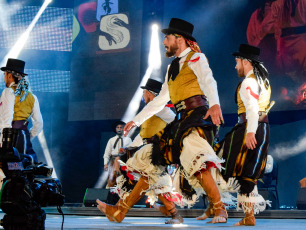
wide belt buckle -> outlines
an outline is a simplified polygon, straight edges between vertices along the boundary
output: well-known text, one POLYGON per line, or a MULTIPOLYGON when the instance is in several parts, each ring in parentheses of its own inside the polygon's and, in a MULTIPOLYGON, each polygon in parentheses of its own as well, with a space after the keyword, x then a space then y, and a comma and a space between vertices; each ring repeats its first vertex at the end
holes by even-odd
POLYGON ((186 107, 185 101, 181 101, 180 103, 176 104, 176 107, 175 105, 177 112, 178 112, 187 108, 186 107))

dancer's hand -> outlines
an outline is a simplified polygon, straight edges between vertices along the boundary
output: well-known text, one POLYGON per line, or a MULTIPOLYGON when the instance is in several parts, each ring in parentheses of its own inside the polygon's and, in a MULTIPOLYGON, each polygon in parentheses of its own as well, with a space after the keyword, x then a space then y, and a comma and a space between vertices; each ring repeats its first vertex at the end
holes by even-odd
POLYGON ((249 133, 247 133, 246 138, 246 144, 247 148, 252 150, 256 148, 256 146, 257 142, 255 137, 255 133, 251 132, 249 133))
POLYGON ((125 137, 126 136, 127 136, 131 129, 135 127, 137 125, 132 121, 131 121, 127 123, 124 128, 124 133, 123 131, 125 137))
POLYGON ((213 124, 216 124, 214 125, 218 126, 222 123, 223 119, 222 112, 220 107, 217 103, 216 105, 214 105, 210 108, 209 109, 206 114, 204 118, 204 120, 208 118, 210 116, 212 120, 213 124))
POLYGON ((104 166, 104 170, 107 171, 108 171, 108 165, 106 163, 104 166))
POLYGON ((126 148, 120 148, 119 151, 119 155, 127 153, 126 152, 126 148))

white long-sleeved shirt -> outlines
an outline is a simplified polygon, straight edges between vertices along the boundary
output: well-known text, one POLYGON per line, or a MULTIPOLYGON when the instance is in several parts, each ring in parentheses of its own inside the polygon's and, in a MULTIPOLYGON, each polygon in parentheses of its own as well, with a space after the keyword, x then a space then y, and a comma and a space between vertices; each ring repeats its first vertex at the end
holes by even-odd
MULTIPOLYGON (((11 88, 5 88, 2 93, 0 99, 0 126, 1 138, 0 142, 2 143, 2 130, 5 128, 11 128, 14 114, 15 99, 14 90, 11 88)), ((32 93, 33 96, 35 100, 34 104, 31 118, 33 126, 29 131, 30 131, 31 138, 33 138, 37 136, 42 130, 43 126, 43 121, 42 116, 40 110, 39 103, 37 97, 32 93)), ((13 82, 10 86, 10 87, 15 84, 13 82)))
MULTIPOLYGON (((173 121, 175 117, 175 113, 168 107, 164 107, 163 109, 156 114, 155 115, 160 118, 168 124, 172 122, 173 121)), ((127 147, 137 147, 143 145, 143 142, 141 137, 139 133, 134 139, 133 142, 127 147)))
POLYGON ((242 81, 241 86, 239 92, 241 99, 246 109, 247 129, 247 133, 251 132, 256 133, 256 132, 258 125, 259 114, 257 113, 259 112, 258 99, 257 99, 253 96, 251 92, 252 92, 259 96, 259 87, 258 82, 253 78, 248 77, 255 72, 252 70, 247 73, 247 74, 244 80, 242 81))
MULTIPOLYGON (((211 107, 216 104, 220 105, 218 93, 217 88, 217 83, 213 77, 212 72, 208 64, 207 59, 203 53, 195 53, 190 60, 193 60, 199 58, 199 60, 195 62, 188 62, 188 67, 193 71, 197 78, 200 87, 204 94, 208 98, 209 106, 211 107)), ((148 103, 140 113, 136 115, 133 121, 137 126, 141 125, 142 123, 153 115, 162 110, 167 103, 170 99, 168 85, 168 73, 170 65, 169 64, 168 68, 164 84, 163 82, 162 88, 158 96, 153 99, 150 103, 148 103)), ((185 61, 188 54, 191 50, 190 48, 186 48, 179 56, 180 58, 179 64, 181 69, 185 61)))
POLYGON ((119 151, 119 149, 127 146, 132 142, 131 138, 123 136, 123 135, 121 136, 123 141, 123 145, 121 147, 121 141, 119 140, 114 149, 114 145, 119 136, 117 135, 111 138, 110 138, 106 146, 104 156, 104 165, 108 164, 112 155, 118 155, 119 151))

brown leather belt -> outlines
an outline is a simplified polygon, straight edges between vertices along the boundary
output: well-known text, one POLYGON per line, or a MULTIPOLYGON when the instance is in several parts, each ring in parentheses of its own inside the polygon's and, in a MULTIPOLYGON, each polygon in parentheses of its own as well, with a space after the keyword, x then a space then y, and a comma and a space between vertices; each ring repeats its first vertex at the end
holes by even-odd
POLYGON ((204 106, 208 106, 207 100, 206 100, 205 96, 201 95, 198 95, 191 97, 179 102, 180 103, 175 104, 176 113, 177 112, 188 111, 194 109, 198 107, 204 106))
MULTIPOLYGON (((258 121, 261 122, 267 123, 269 122, 268 117, 268 115, 267 114, 263 112, 259 112, 258 115, 259 113, 259 117, 258 121)), ((246 113, 241 113, 243 114, 239 114, 238 117, 238 123, 241 124, 247 122, 246 115, 246 113)))

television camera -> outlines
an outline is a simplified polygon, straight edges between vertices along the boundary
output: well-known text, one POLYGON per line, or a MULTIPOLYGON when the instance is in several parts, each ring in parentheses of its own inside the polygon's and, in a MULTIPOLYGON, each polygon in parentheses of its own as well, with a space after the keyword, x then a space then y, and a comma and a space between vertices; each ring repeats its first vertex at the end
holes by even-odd
POLYGON ((44 229, 46 214, 41 208, 52 205, 58 207, 59 210, 64 203, 64 195, 62 195, 62 188, 59 180, 51 177, 53 169, 45 164, 33 162, 31 157, 26 154, 20 154, 14 146, 15 146, 18 136, 18 130, 11 128, 5 128, 3 131, 2 148, 0 148, 0 166, 5 176, 0 192, 0 207, 5 214, 0 224, 6 229, 12 230, 23 229, 39 230, 44 229))

